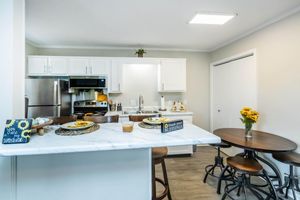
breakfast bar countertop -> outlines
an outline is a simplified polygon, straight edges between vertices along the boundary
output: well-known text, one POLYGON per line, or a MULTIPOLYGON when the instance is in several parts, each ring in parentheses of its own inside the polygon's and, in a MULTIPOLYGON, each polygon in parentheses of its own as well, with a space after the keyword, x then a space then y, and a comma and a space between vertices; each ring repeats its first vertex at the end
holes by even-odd
POLYGON ((167 146, 175 146, 186 145, 201 144, 216 143, 220 142, 220 138, 199 127, 189 123, 184 123, 184 129, 167 133, 161 133, 159 129, 144 129, 140 127, 135 122, 133 132, 129 133, 122 133, 122 123, 109 123, 105 124, 101 124, 100 129, 92 133, 76 136, 61 136, 54 133, 57 126, 51 126, 50 131, 43 136, 33 135, 29 143, 23 144, 0 144, 0 156, 10 156, 33 155, 82 152, 102 151, 113 150, 134 149, 149 148, 167 146))

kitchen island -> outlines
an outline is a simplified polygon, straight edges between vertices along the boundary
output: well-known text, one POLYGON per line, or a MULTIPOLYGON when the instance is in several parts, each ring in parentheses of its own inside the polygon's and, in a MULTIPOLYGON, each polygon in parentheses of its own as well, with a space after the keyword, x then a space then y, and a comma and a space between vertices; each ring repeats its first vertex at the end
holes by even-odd
POLYGON ((155 147, 200 144, 215 143, 220 142, 220 138, 196 126, 189 123, 184 123, 184 129, 173 132, 163 134, 158 130, 141 128, 135 123, 133 133, 123 133, 120 123, 101 124, 100 129, 92 133, 78 136, 62 136, 56 135, 53 130, 43 136, 33 136, 29 144, 0 145, 0 156, 12 156, 16 158, 16 165, 14 175, 15 195, 17 200, 81 200, 85 199, 94 200, 117 200, 121 199, 142 200, 151 200, 151 148, 155 147))

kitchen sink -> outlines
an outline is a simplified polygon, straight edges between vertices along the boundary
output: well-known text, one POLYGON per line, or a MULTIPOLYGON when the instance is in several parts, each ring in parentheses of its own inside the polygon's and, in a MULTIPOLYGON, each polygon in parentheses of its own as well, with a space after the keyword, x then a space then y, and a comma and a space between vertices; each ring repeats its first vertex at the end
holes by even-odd
POLYGON ((157 111, 140 111, 142 112, 138 111, 123 111, 123 114, 142 114, 140 115, 145 114, 159 114, 159 112, 157 111))

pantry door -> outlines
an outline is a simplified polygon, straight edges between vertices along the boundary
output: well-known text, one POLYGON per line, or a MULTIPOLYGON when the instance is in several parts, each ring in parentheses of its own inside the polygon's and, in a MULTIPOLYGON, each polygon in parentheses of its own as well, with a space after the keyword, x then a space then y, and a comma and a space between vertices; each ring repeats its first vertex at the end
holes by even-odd
MULTIPOLYGON (((240 119, 240 110, 246 106, 256 109, 257 105, 257 86, 256 63, 255 51, 252 52, 238 55, 218 62, 211 65, 211 131, 221 128, 242 128, 244 127, 240 119)), ((223 149, 224 153, 231 155, 241 152, 241 149, 235 148, 231 148, 229 149, 223 149)))

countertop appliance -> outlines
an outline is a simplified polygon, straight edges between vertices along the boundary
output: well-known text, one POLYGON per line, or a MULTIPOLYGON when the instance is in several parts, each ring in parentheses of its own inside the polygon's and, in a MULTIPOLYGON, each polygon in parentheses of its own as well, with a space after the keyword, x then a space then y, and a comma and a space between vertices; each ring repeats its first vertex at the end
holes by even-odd
POLYGON ((71 115, 71 96, 68 92, 68 81, 64 80, 47 78, 48 79, 42 78, 30 78, 26 80, 25 84, 26 89, 25 94, 28 101, 26 108, 27 118, 46 117, 56 117, 66 115, 71 115))
POLYGON ((103 116, 108 112, 108 103, 105 101, 100 102, 92 100, 87 100, 83 101, 75 101, 73 106, 74 110, 74 114, 78 116, 79 119, 83 117, 85 114, 90 113, 103 116))
POLYGON ((70 77, 69 82, 69 87, 72 89, 104 89, 107 87, 106 84, 106 78, 104 77, 70 77))

